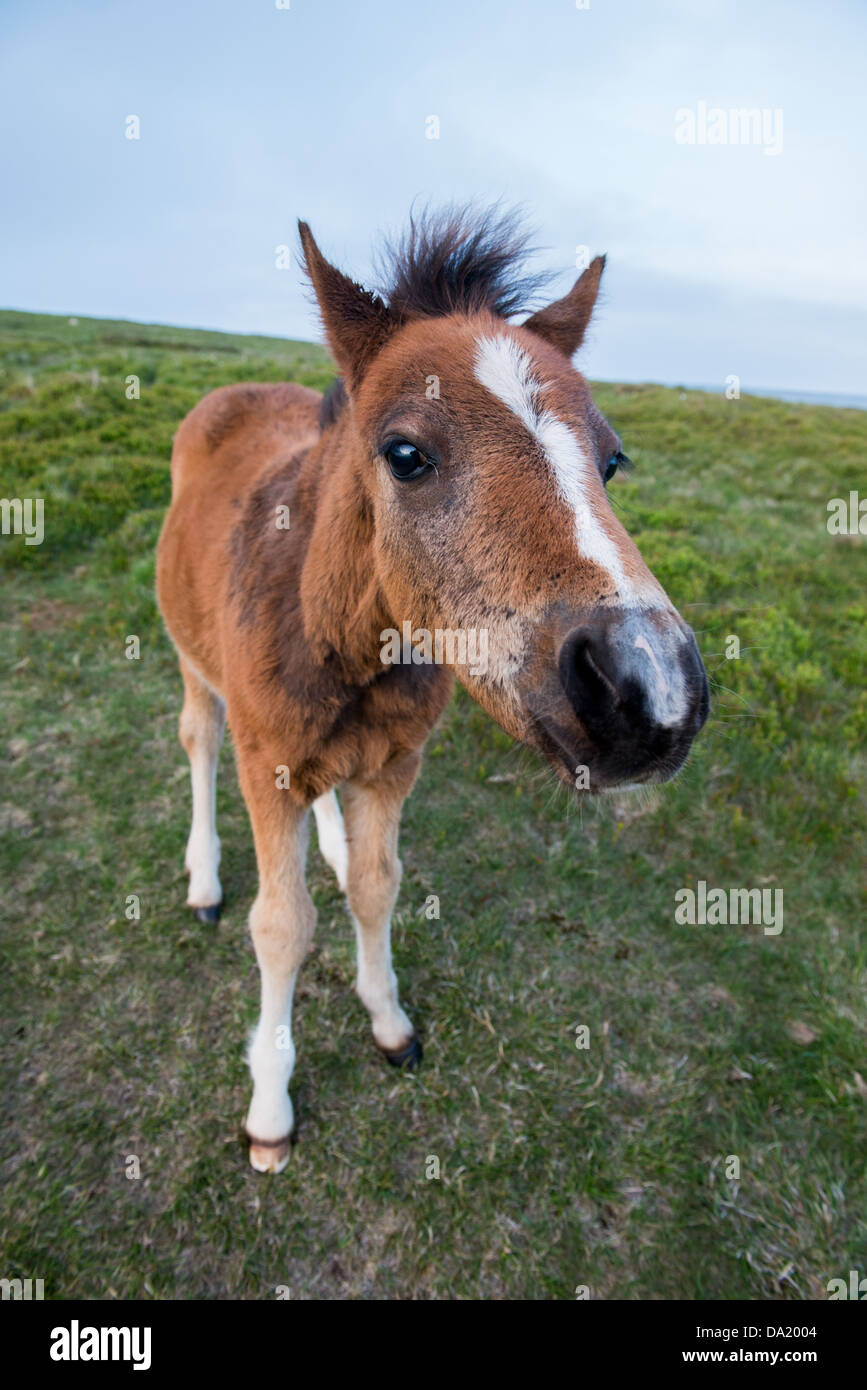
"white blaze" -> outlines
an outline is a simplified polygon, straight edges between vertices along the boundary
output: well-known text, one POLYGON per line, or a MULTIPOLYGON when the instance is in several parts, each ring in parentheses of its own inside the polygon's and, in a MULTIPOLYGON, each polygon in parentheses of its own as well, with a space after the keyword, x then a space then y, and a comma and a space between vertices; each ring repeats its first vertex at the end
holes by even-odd
POLYGON ((634 597, 632 587, 624 573, 618 548, 593 511, 588 484, 596 469, 570 428, 540 403, 542 384, 534 377, 531 356, 508 335, 479 338, 475 369, 477 380, 518 416, 541 447, 552 472, 560 495, 572 512, 577 545, 582 556, 594 562, 609 574, 625 604, 634 597))
POLYGON ((657 722, 663 726, 670 727, 678 723, 685 717, 687 706, 683 674, 679 664, 675 662, 669 668, 671 679, 666 675, 657 658, 656 653, 645 635, 641 634, 634 641, 634 648, 645 652, 651 663, 656 679, 656 684, 648 682, 645 686, 648 693, 650 707, 657 722))

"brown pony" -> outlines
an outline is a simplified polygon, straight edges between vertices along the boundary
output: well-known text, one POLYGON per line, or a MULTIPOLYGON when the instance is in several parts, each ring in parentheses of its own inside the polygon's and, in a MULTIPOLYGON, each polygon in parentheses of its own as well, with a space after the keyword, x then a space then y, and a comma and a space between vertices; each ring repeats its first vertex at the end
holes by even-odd
POLYGON ((222 900, 215 815, 216 766, 227 714, 233 733, 240 780, 253 828, 260 883, 249 921, 261 974, 261 1013, 248 1050, 254 1090, 246 1124, 253 1168, 277 1173, 288 1161, 293 1112, 287 1089, 294 1065, 291 1014, 295 976, 311 944, 316 913, 304 883, 309 811, 313 807, 321 850, 347 894, 358 944, 357 992, 371 1015, 374 1040, 392 1064, 415 1064, 422 1054, 418 1038, 400 1004, 390 950, 390 917, 401 881, 397 844, 401 806, 418 776, 423 744, 449 701, 455 675, 504 730, 542 755, 561 782, 580 794, 673 776, 708 714, 707 682, 696 642, 611 509, 604 486, 623 460, 620 442, 569 359, 584 340, 605 260, 595 258, 568 294, 517 324, 511 322, 533 282, 517 274, 526 245, 512 218, 451 212, 416 223, 391 255, 390 285, 384 299, 364 290, 324 259, 306 223, 299 228, 307 270, 342 378, 325 398, 299 385, 240 385, 214 390, 189 413, 176 435, 172 460, 173 498, 158 549, 158 592, 164 620, 178 651, 186 691, 179 734, 191 763, 193 815, 186 855, 190 904, 203 922, 215 922, 222 900))

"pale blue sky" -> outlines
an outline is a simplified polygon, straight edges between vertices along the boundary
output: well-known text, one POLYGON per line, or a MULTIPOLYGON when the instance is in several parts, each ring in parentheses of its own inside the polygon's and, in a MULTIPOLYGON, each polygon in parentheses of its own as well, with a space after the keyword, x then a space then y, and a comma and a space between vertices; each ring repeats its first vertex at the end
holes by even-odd
POLYGON ((577 245, 610 254, 601 307, 578 365, 599 378, 719 384, 732 372, 748 387, 867 393, 867 77, 867 7, 862 0, 667 0, 591 0, 587 11, 568 0, 297 0, 281 11, 272 0, 80 0, 74 7, 34 0, 3 0, 0 69, 3 212, 0 304, 9 307, 318 338, 318 325, 296 268, 276 269, 275 246, 295 242, 295 219, 308 219, 325 252, 360 279, 368 278, 377 231, 400 226, 413 200, 497 200, 525 205, 561 292, 572 283, 577 245), (704 101, 710 107, 782 110, 783 150, 773 157, 756 145, 682 145, 675 141, 675 113, 704 101), (125 139, 125 117, 141 120, 141 140, 125 139), (429 115, 440 117, 440 139, 424 136, 429 115))

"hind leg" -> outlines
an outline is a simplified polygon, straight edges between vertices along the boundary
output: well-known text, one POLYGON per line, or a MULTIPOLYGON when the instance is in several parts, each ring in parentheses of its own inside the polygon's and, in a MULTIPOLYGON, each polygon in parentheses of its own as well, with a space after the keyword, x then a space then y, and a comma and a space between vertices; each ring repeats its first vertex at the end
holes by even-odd
POLYGON ((219 879, 220 845, 216 829, 216 779, 218 758, 225 727, 225 703, 202 679, 191 665, 181 656, 180 663, 185 689, 185 698, 179 724, 179 736, 190 762, 192 793, 192 820, 185 860, 190 879, 187 901, 201 921, 211 923, 216 922, 222 900, 222 892, 219 879))
POLYGON ((415 779, 420 762, 418 755, 411 755, 374 778, 346 783, 343 796, 349 854, 347 896, 357 935, 357 993, 370 1014, 375 1042, 393 1065, 414 1065, 421 1059, 421 1044, 400 1004, 396 977, 392 966, 390 938, 391 914, 397 897, 401 876, 401 866, 397 851, 400 811, 415 779))
POLYGON ((331 790, 313 801, 313 807, 320 852, 335 874, 341 891, 346 892, 348 869, 348 852, 343 820, 335 792, 331 790))

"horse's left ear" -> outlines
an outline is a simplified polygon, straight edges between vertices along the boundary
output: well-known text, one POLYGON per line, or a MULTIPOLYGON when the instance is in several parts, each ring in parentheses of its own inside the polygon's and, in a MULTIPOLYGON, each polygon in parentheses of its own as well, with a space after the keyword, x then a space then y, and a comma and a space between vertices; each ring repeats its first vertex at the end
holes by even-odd
POLYGON ((308 224, 300 220, 298 226, 307 271, 317 298, 329 345, 342 374, 351 390, 358 386, 368 366, 397 325, 387 306, 379 297, 363 288, 326 260, 316 243, 308 224))
POLYGON ((606 256, 597 256, 583 272, 571 290, 566 296, 533 315, 522 325, 547 341, 569 357, 581 346, 596 302, 602 273, 606 262, 606 256))

